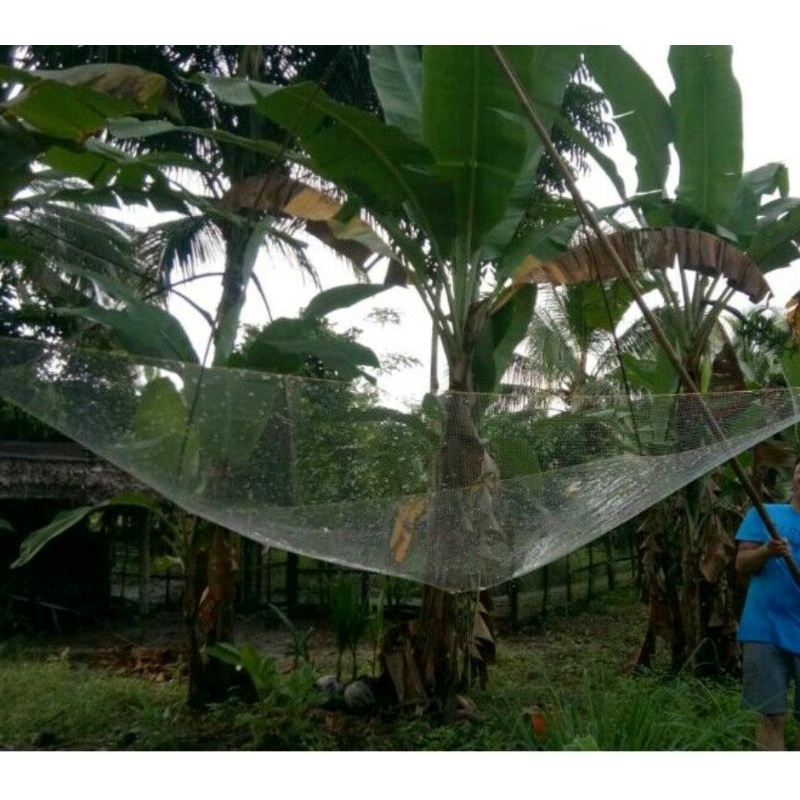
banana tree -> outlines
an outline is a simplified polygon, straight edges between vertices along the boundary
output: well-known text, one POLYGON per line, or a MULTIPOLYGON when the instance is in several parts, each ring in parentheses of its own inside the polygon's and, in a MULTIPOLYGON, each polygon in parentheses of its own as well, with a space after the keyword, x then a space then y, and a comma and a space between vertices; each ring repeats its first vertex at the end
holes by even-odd
MULTIPOLYGON (((414 643, 417 665, 429 692, 443 698, 452 693, 470 658, 470 636, 481 620, 465 610, 463 600, 441 588, 472 583, 477 590, 492 572, 492 560, 505 546, 492 511, 492 485, 499 473, 477 430, 474 394, 494 390, 528 324, 536 291, 522 265, 527 254, 550 258, 566 244, 527 225, 526 211, 544 148, 521 114, 512 91, 487 49, 472 47, 372 47, 370 67, 383 112, 383 120, 330 100, 317 86, 303 85, 279 89, 250 82, 251 106, 295 135, 301 152, 298 163, 347 195, 338 219, 347 225, 362 208, 385 238, 393 254, 387 280, 413 286, 431 317, 447 359, 450 389, 443 402, 443 442, 432 469, 431 530, 423 608, 414 643), (455 549, 473 554, 459 575, 447 555, 455 549)), ((542 109, 548 126, 563 122, 557 109, 581 55, 578 47, 519 47, 506 50, 529 92, 542 109)))
MULTIPOLYGON (((785 168, 774 163, 748 173, 742 173, 741 98, 731 67, 731 49, 723 47, 672 47, 669 61, 677 89, 668 102, 642 74, 634 62, 614 47, 589 48, 585 52, 587 63, 607 94, 630 150, 636 158, 640 193, 628 204, 636 211, 640 224, 651 229, 605 237, 595 225, 599 241, 590 241, 544 266, 529 256, 526 261, 529 278, 536 280, 547 274, 561 284, 658 267, 665 270, 678 262, 678 288, 663 271, 653 273, 666 302, 666 315, 672 317, 675 342, 671 344, 642 300, 638 302, 668 356, 664 361, 675 373, 670 390, 709 388, 714 353, 709 344, 722 312, 736 290, 758 301, 769 291, 762 273, 790 263, 798 254, 797 200, 789 197, 785 168), (680 157, 680 181, 674 199, 669 196, 666 185, 671 143, 680 157), (765 203, 764 197, 777 192, 780 199, 765 203), (692 281, 684 269, 697 271, 692 281)), ((715 584, 720 576, 719 549, 719 520, 701 511, 703 491, 692 485, 684 492, 686 503, 679 569, 674 570, 685 588, 669 610, 673 626, 673 656, 675 664, 688 653, 697 654, 713 614, 707 613, 710 605, 702 595, 703 583, 715 584)), ((659 616, 662 609, 651 606, 653 619, 659 616)), ((747 480, 738 464, 736 474, 747 480)), ((535 111, 528 112, 535 125, 535 111)))
MULTIPOLYGON (((431 317, 447 357, 450 393, 444 401, 443 443, 434 465, 433 537, 418 636, 414 644, 419 668, 429 690, 441 696, 453 693, 471 637, 456 633, 463 618, 471 625, 460 598, 437 587, 453 582, 445 555, 451 547, 480 551, 481 543, 497 534, 490 512, 476 524, 475 501, 490 494, 489 484, 497 469, 479 437, 470 396, 477 391, 491 391, 526 328, 534 298, 533 286, 524 283, 510 291, 505 284, 515 265, 500 263, 524 216, 543 148, 519 115, 512 93, 486 50, 474 47, 373 47, 370 54, 371 74, 383 108, 384 120, 331 100, 317 86, 303 85, 280 89, 250 83, 253 108, 294 134, 303 152, 302 165, 347 194, 339 219, 346 224, 361 207, 386 237, 392 255, 391 278, 414 286, 431 317)), ((546 106, 552 122, 580 54, 577 47, 511 48, 511 55, 534 95, 546 106)), ((475 589, 481 585, 481 576, 475 573, 475 589)))
MULTIPOLYGON (((523 115, 514 92, 487 48, 458 47, 373 47, 370 54, 372 76, 383 110, 383 120, 330 100, 317 86, 301 85, 281 89, 252 82, 236 98, 285 128, 298 142, 297 163, 347 196, 337 220, 348 224, 362 208, 385 237, 394 255, 387 279, 404 281, 416 290, 431 317, 447 359, 450 390, 444 400, 443 441, 432 470, 427 586, 414 644, 417 666, 429 692, 440 697, 452 694, 470 658, 469 639, 480 618, 464 611, 462 599, 441 589, 452 584, 482 586, 506 544, 492 511, 493 486, 500 476, 477 431, 474 393, 493 391, 529 322, 537 282, 569 283, 612 277, 614 273, 593 257, 559 257, 571 237, 524 224, 533 178, 544 148, 523 115), (474 554, 457 576, 448 555, 455 551, 474 554)), ((586 63, 621 113, 619 125, 636 156, 642 197, 634 199, 642 223, 657 226, 684 224, 677 212, 708 198, 708 213, 720 214, 726 197, 702 194, 704 177, 730 183, 729 152, 715 153, 712 165, 697 164, 689 120, 696 120, 708 87, 693 84, 693 68, 676 68, 680 93, 670 106, 631 58, 618 47, 584 48, 586 63), (672 142, 686 153, 686 169, 676 203, 663 199, 672 142), (677 209, 671 218, 663 210, 677 209)), ((720 226, 707 233, 673 228, 668 231, 619 239, 629 263, 636 264, 644 252, 656 266, 666 269, 678 258, 685 266, 724 275, 755 297, 765 290, 760 272, 735 244, 719 240, 720 226)), ((519 47, 504 49, 526 95, 538 109, 545 129, 563 123, 557 108, 582 51, 577 47, 519 47)), ((731 89, 719 58, 705 66, 720 74, 724 90, 731 89)), ((614 165, 600 161, 620 186, 614 165)), ((410 513, 401 527, 413 526, 410 513)))
MULTIPOLYGON (((676 278, 671 281, 664 272, 653 272, 663 307, 660 317, 686 372, 702 391, 744 388, 740 373, 734 386, 727 365, 731 354, 720 326, 721 317, 737 290, 758 301, 769 291, 762 275, 791 263, 800 253, 799 199, 788 196, 788 175, 778 162, 744 173, 740 91, 731 68, 731 47, 671 47, 669 65, 677 88, 667 101, 651 84, 626 82, 626 71, 611 71, 607 48, 589 48, 587 59, 618 115, 637 108, 648 111, 618 118, 620 127, 637 162, 638 194, 632 200, 643 226, 680 226, 693 229, 676 235, 687 258, 680 258, 676 278), (669 142, 673 144, 679 160, 679 182, 673 197, 666 187, 669 142), (690 259, 699 270, 691 276, 683 268, 690 259)), ((723 663, 735 624, 729 570, 733 549, 728 532, 731 522, 719 500, 719 475, 696 482, 649 515, 646 524, 645 580, 652 621, 641 657, 647 661, 657 632, 671 643, 673 666, 679 668, 689 661, 698 669, 703 660, 702 643, 716 640, 723 663), (666 528, 679 533, 676 541, 666 528)), ((655 377, 661 391, 680 391, 681 379, 666 359, 653 352, 649 368, 628 355, 628 373, 647 383, 655 377)), ((597 262, 597 249, 579 254, 595 270, 609 267, 597 262)), ((659 249, 653 232, 647 251, 659 249)))

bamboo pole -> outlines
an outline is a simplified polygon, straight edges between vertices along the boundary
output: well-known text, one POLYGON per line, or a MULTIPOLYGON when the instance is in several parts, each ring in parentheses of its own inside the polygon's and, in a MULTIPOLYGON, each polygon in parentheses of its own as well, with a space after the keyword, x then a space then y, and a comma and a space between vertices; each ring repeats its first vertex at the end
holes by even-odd
MULTIPOLYGON (((497 45, 489 45, 490 49, 508 80, 524 111, 531 122, 546 151, 561 172, 579 214, 588 224, 613 263, 620 277, 629 289, 658 342, 674 367, 687 391, 696 395, 702 413, 711 431, 720 442, 725 442, 725 435, 656 318, 648 306, 622 260, 599 225, 597 219, 579 191, 570 171, 555 148, 546 129, 509 61, 497 45)), ((733 470, 752 503, 772 539, 780 541, 781 537, 766 510, 755 488, 737 458, 733 457, 730 461, 733 470)), ((800 585, 800 570, 791 555, 783 557, 795 581, 800 585)))

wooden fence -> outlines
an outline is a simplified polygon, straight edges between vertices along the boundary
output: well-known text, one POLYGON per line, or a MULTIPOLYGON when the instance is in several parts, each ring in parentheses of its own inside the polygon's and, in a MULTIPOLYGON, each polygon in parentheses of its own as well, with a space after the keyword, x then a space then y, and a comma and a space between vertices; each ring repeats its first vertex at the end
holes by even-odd
MULTIPOLYGON (((387 614, 409 613, 419 606, 420 590, 417 584, 401 579, 350 571, 306 557, 264 547, 250 540, 243 540, 237 597, 239 611, 247 613, 275 605, 292 616, 317 616, 328 607, 331 587, 340 574, 347 573, 360 582, 362 597, 375 599, 382 591, 387 614)), ((614 531, 566 557, 492 590, 494 614, 513 628, 523 627, 548 612, 567 608, 634 580, 636 572, 635 529, 630 524, 614 531)), ((175 608, 180 606, 183 580, 179 567, 157 552, 152 552, 149 532, 138 537, 124 536, 112 540, 112 599, 137 603, 144 616, 157 607, 175 608)))

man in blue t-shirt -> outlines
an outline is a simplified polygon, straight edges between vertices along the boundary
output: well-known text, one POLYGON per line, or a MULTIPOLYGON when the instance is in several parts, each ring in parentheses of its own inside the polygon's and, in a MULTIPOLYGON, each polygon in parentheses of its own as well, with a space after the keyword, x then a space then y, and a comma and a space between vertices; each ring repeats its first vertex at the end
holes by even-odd
POLYGON ((791 680, 795 683, 794 713, 800 719, 800 590, 783 557, 800 554, 800 460, 793 472, 791 500, 788 504, 767 504, 766 509, 782 540, 772 539, 755 508, 748 511, 736 535, 738 545, 736 569, 750 578, 738 633, 743 655, 743 700, 745 705, 760 712, 761 716, 756 728, 756 746, 763 750, 784 750, 784 730, 788 690, 791 680))

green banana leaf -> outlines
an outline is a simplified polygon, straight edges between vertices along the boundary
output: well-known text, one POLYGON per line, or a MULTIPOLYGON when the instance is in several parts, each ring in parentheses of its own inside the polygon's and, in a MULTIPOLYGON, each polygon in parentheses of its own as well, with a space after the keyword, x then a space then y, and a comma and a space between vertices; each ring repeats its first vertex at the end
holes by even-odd
MULTIPOLYGON (((347 380, 363 377, 374 382, 374 379, 360 368, 364 366, 379 368, 380 363, 372 349, 337 335, 319 336, 317 329, 317 317, 307 315, 301 319, 279 318, 263 328, 249 346, 248 366, 277 374, 297 374, 304 370, 308 356, 317 357, 325 368, 336 371, 340 379, 347 380)), ((235 355, 230 361, 230 366, 239 366, 240 362, 235 355)))
MULTIPOLYGON (((543 151, 509 83, 489 49, 484 46, 436 46, 424 48, 423 55, 422 128, 424 140, 444 172, 454 184, 456 225, 460 253, 467 259, 476 258, 491 231, 490 247, 498 248, 506 244, 517 227, 527 206, 531 185, 543 151)), ((538 109, 547 128, 553 123, 552 109, 558 107, 578 58, 578 48, 514 46, 504 48, 504 52, 538 109)))
POLYGON ((727 227, 736 234, 737 238, 745 245, 758 229, 763 197, 778 192, 781 198, 787 198, 789 190, 789 180, 788 171, 785 165, 776 162, 767 164, 743 174, 735 205, 727 227))
POLYGON ((59 314, 87 319, 110 328, 123 347, 131 354, 166 359, 174 359, 195 364, 199 361, 188 336, 178 320, 164 309, 138 298, 126 287, 109 277, 71 268, 70 273, 82 275, 92 280, 107 294, 125 304, 123 309, 110 309, 94 304, 72 309, 54 309, 59 314))
POLYGON ((418 226, 425 231, 439 251, 448 253, 453 233, 453 204, 451 183, 440 174, 432 154, 420 143, 410 138, 398 128, 387 125, 376 116, 333 101, 314 85, 302 84, 282 89, 267 97, 258 98, 257 110, 296 135, 310 157, 310 166, 323 177, 337 184, 359 199, 378 217, 398 218, 398 209, 405 209, 418 226))
POLYGON ((58 71, 29 71, 0 66, 0 78, 10 82, 23 83, 23 90, 2 105, 3 116, 23 122, 38 133, 48 137, 80 143, 90 136, 104 129, 111 118, 138 113, 154 114, 165 111, 174 115, 178 113, 165 77, 131 65, 115 64, 94 64, 58 71))
POLYGON ((150 468, 155 468, 161 477, 195 475, 198 455, 196 429, 191 431, 187 427, 191 397, 187 402, 170 379, 166 377, 152 379, 143 389, 134 415, 134 437, 136 444, 135 454, 150 468))
POLYGON ((104 502, 91 506, 82 507, 58 513, 49 524, 27 535, 20 546, 20 553, 17 559, 11 564, 11 568, 19 568, 31 561, 44 547, 56 538, 79 523, 88 516, 113 506, 131 506, 143 508, 154 512, 159 513, 158 507, 154 500, 146 495, 131 493, 122 493, 104 502))
POLYGON ((332 312, 346 308, 378 294, 392 287, 384 284, 352 284, 334 287, 318 294, 309 302, 303 313, 303 318, 321 318, 332 312))
POLYGON ((585 47, 584 53, 587 66, 592 75, 597 81, 613 109, 615 122, 625 139, 627 149, 636 160, 636 169, 638 180, 637 193, 664 190, 670 163, 669 146, 675 136, 675 125, 669 104, 651 78, 631 56, 622 47, 609 45, 585 47))
MULTIPOLYGON (((150 120, 142 120, 132 117, 125 116, 109 121, 109 131, 113 137, 120 140, 151 137, 172 133, 186 133, 215 140, 224 143, 233 145, 274 158, 284 158, 296 161, 303 161, 302 157, 281 143, 265 139, 256 139, 238 135, 221 129, 201 128, 195 126, 179 125, 164 119, 150 120)), ((249 105, 255 105, 257 97, 251 94, 249 105)), ((192 164, 196 170, 198 165, 196 161, 192 164)), ((223 91, 219 99, 226 96, 223 91)))
POLYGON ((512 301, 492 313, 490 317, 490 327, 492 339, 492 354, 494 370, 494 379, 488 391, 495 391, 499 382, 510 363, 515 349, 527 333, 537 294, 537 286, 533 284, 525 284, 515 293, 512 301))
POLYGON ((669 62, 676 88, 670 99, 676 125, 675 145, 680 161, 680 175, 676 198, 704 218, 724 225, 729 220, 736 204, 742 174, 743 146, 741 92, 732 70, 732 48, 725 46, 674 46, 670 49, 669 62))
POLYGON ((371 78, 379 98, 387 123, 398 127, 414 140, 422 141, 422 90, 423 80, 421 50, 416 44, 408 46, 371 46, 369 64, 371 78))
POLYGON ((759 266, 764 273, 772 270, 789 266, 794 260, 800 256, 800 248, 797 243, 800 239, 800 207, 797 207, 777 220, 759 227, 748 248, 748 254, 759 266))

